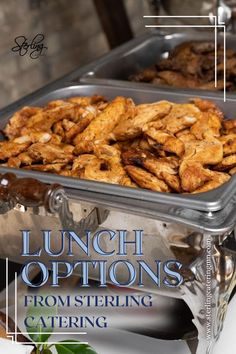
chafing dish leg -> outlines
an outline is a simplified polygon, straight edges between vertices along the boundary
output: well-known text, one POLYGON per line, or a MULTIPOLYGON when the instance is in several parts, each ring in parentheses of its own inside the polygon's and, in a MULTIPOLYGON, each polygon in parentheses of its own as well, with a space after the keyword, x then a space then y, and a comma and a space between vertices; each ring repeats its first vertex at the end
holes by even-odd
MULTIPOLYGON (((216 244, 214 236, 205 233, 203 240, 203 255, 200 259, 197 264, 192 265, 192 271, 195 275, 195 280, 184 283, 184 299, 190 308, 194 317, 193 321, 198 331, 198 344, 196 350, 192 347, 193 353, 200 354, 209 354, 213 353, 214 346, 222 330, 224 321, 226 314, 230 297, 236 284, 236 273, 235 269, 236 259, 236 251, 221 245, 216 244)), ((227 240, 233 236, 228 236, 227 240)))

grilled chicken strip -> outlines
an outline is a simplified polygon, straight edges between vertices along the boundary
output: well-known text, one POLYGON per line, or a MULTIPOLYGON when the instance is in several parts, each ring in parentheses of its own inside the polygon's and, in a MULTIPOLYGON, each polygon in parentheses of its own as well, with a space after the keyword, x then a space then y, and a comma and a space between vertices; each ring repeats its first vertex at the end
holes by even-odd
POLYGON ((178 159, 174 157, 157 158, 152 154, 146 151, 135 149, 137 150, 133 150, 127 151, 122 154, 123 163, 126 165, 133 165, 140 166, 144 168, 153 174, 161 180, 164 180, 167 185, 172 189, 177 192, 181 192, 181 186, 179 177, 177 176, 179 163, 178 159))
POLYGON ((194 194, 199 193, 206 192, 219 187, 223 184, 227 182, 230 178, 230 177, 228 174, 219 172, 215 172, 211 180, 212 181, 210 181, 206 183, 201 187, 197 189, 193 192, 194 194))
POLYGON ((152 123, 148 126, 154 126, 155 128, 155 124, 157 124, 156 128, 165 130, 172 134, 175 134, 184 129, 190 127, 195 123, 196 123, 199 117, 200 110, 193 104, 174 104, 170 112, 166 117, 161 120, 157 122, 152 123), (160 125, 158 128, 158 123, 160 123, 160 125))
POLYGON ((236 120, 224 120, 222 123, 225 135, 226 134, 236 134, 236 120))
POLYGON ((221 162, 214 167, 215 170, 220 171, 226 171, 231 169, 235 167, 236 167, 236 154, 234 154, 232 155, 226 156, 221 162))
MULTIPOLYGON (((185 104, 174 103, 163 101, 147 104, 135 105, 132 100, 124 97, 118 97, 111 102, 107 102, 101 95, 92 97, 76 97, 69 99, 56 100, 49 102, 44 108, 32 107, 26 107, 14 114, 4 132, 9 135, 9 141, 0 142, 0 160, 4 166, 56 173, 65 176, 106 182, 131 187, 140 187, 162 192, 196 193, 216 187, 228 180, 236 171, 236 126, 235 121, 225 121, 223 113, 213 102, 196 98, 185 104)), ((198 72, 197 61, 193 60, 188 67, 190 75, 198 72)), ((163 68, 171 63, 177 67, 183 65, 170 58, 169 62, 163 63, 163 68)), ((190 47, 184 47, 180 57, 181 61, 189 53, 190 47)), ((196 46, 197 50, 209 50, 204 46, 196 46)), ((206 59, 203 66, 210 65, 206 59)))
POLYGON ((168 186, 164 181, 157 178, 157 177, 146 171, 141 168, 135 166, 129 165, 128 164, 125 168, 126 171, 131 178, 140 187, 145 189, 149 189, 153 191, 166 192, 170 192, 170 188, 168 186))
POLYGON ((46 108, 34 115, 28 120, 26 125, 25 128, 23 128, 22 132, 23 134, 33 130, 34 131, 50 131, 51 128, 53 124, 64 119, 69 119, 73 117, 75 117, 80 114, 80 111, 79 106, 77 106, 71 103, 65 101, 64 105, 53 108, 47 109, 49 108, 46 108))
POLYGON ((54 164, 61 163, 68 163, 72 161, 73 157, 72 153, 66 151, 61 147, 57 145, 49 144, 36 143, 36 144, 31 145, 28 151, 29 156, 35 161, 33 162, 41 162, 45 164, 56 163, 54 164))
POLYGON ((180 166, 179 173, 180 176, 182 189, 186 192, 193 192, 197 189, 203 186, 206 182, 211 181, 212 177, 212 171, 203 167, 202 164, 196 161, 188 160, 184 160, 181 164, 180 166))
POLYGON ((195 135, 197 139, 203 139, 204 137, 205 132, 207 132, 213 136, 215 137, 219 137, 220 135, 220 131, 222 127, 221 120, 220 116, 217 113, 213 112, 202 112, 200 117, 196 123, 191 127, 190 132, 195 135))
MULTIPOLYGON (((109 134, 113 131, 115 127, 122 118, 123 115, 125 115, 129 107, 130 106, 134 106, 132 100, 126 99, 123 97, 118 97, 114 100, 99 114, 96 117, 83 132, 76 137, 76 142, 77 144, 85 142, 109 142, 109 134)), ((79 149, 77 146, 77 153, 79 149)))
POLYGON ((42 172, 46 172, 59 174, 66 165, 67 164, 58 163, 55 163, 51 164, 44 164, 42 165, 40 164, 28 166, 24 166, 23 169, 37 171, 42 172))
POLYGON ((13 139, 20 136, 22 131, 23 127, 25 127, 29 119, 36 114, 42 111, 42 108, 36 107, 29 107, 27 106, 22 108, 22 109, 18 111, 10 118, 9 122, 4 130, 5 135, 10 139, 13 139))
POLYGON ((4 142, 0 142, 0 160, 3 161, 12 157, 14 157, 25 151, 26 151, 30 144, 30 142, 19 143, 11 141, 2 141, 4 142))
POLYGON ((185 149, 184 143, 179 139, 167 132, 162 130, 158 130, 153 127, 152 127, 147 130, 145 130, 145 134, 149 137, 154 140, 159 144, 160 150, 162 149, 167 152, 173 153, 180 157, 184 155, 185 149))
POLYGON ((223 158, 223 147, 221 142, 216 139, 212 137, 209 137, 209 140, 195 140, 189 141, 185 143, 185 153, 183 157, 183 161, 189 160, 193 161, 197 161, 203 165, 215 165, 221 162, 223 158))
POLYGON ((89 106, 90 105, 102 103, 106 102, 106 99, 102 96, 98 95, 95 95, 91 96, 83 96, 85 97, 80 96, 68 98, 67 101, 83 107, 89 106))
POLYGON ((171 111, 172 103, 165 101, 160 101, 160 102, 149 104, 144 104, 137 106, 136 115, 132 115, 123 120, 121 120, 117 127, 112 131, 111 138, 113 140, 122 141, 132 139, 137 137, 141 135, 143 126, 149 122, 157 120, 162 118, 167 115, 171 111))
POLYGON ((228 134, 230 135, 221 136, 219 139, 220 143, 221 141, 223 145, 223 147, 224 156, 227 156, 236 153, 236 134, 228 134))

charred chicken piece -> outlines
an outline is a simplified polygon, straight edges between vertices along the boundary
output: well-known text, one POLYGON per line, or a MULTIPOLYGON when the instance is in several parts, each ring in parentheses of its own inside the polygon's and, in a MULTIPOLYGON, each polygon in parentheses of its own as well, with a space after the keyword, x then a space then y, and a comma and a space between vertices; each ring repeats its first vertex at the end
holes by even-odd
POLYGON ((147 189, 154 191, 165 192, 170 192, 170 188, 168 186, 164 181, 157 178, 157 177, 141 168, 135 166, 129 165, 128 164, 125 168, 126 171, 131 178, 138 186, 142 188, 147 189))
POLYGON ((180 157, 183 156, 185 150, 184 143, 173 135, 167 132, 162 130, 158 130, 153 127, 151 127, 144 131, 146 135, 155 141, 159 144, 160 150, 163 150, 167 152, 175 154, 180 157))

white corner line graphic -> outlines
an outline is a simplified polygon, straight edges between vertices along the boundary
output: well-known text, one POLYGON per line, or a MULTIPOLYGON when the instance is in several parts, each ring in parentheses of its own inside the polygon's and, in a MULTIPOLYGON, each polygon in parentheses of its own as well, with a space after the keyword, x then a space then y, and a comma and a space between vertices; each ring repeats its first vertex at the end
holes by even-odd
MULTIPOLYGON (((5 300, 6 306, 6 331, 7 337, 12 339, 12 342, 18 342, 16 337, 20 334, 24 335, 28 335, 28 332, 18 332, 18 300, 17 302, 18 294, 18 275, 19 274, 15 273, 14 282, 14 315, 15 325, 14 332, 10 332, 9 329, 9 260, 10 259, 6 258, 6 302, 5 300)), ((53 332, 53 335, 87 335, 87 332, 71 332, 67 331, 69 332, 53 332)), ((35 332, 30 333, 36 335, 42 333, 35 332)), ((56 344, 60 342, 50 342, 52 343, 47 343, 50 344, 56 344)), ((82 344, 88 344, 88 342, 79 342, 82 344)), ((21 342, 19 343, 24 344, 30 344, 27 342, 23 343, 21 342)), ((67 342, 69 343, 64 343, 67 344, 75 344, 71 342, 67 342)), ((37 343, 40 344, 46 344, 44 343, 37 343)))
POLYGON ((214 19, 214 25, 145 25, 145 28, 214 28, 215 30, 215 87, 217 87, 218 81, 217 65, 218 63, 218 33, 217 29, 222 27, 224 34, 224 86, 223 99, 225 103, 227 101, 226 92, 226 38, 226 27, 225 22, 219 21, 219 19, 216 15, 200 16, 178 16, 156 15, 144 15, 143 18, 205 18, 214 19))

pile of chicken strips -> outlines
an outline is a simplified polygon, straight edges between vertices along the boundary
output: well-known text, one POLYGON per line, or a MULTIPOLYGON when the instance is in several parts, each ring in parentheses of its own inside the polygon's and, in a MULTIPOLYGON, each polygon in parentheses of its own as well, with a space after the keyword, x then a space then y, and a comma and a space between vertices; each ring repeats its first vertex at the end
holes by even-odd
MULTIPOLYGON (((130 81, 151 83, 158 85, 164 85, 181 88, 185 88, 211 90, 224 90, 224 48, 222 45, 218 45, 217 52, 217 66, 215 70, 215 43, 211 42, 194 41, 192 42, 184 42, 174 48, 169 54, 168 58, 164 58, 162 59, 152 66, 130 77, 130 81), (217 72, 217 85, 215 88, 215 71, 217 72)), ((228 48, 226 51, 226 87, 227 91, 236 91, 236 51, 228 48)))
POLYGON ((4 133, 7 139, 0 143, 0 158, 2 166, 55 173, 59 175, 89 180, 106 182, 131 187, 139 187, 159 192, 186 193, 196 193, 205 192, 218 187, 229 180, 236 171, 236 120, 226 120, 218 107, 212 102, 195 98, 189 103, 180 104, 164 101, 145 104, 135 104, 132 99, 124 97, 117 97, 109 102, 102 96, 91 97, 77 97, 49 102, 46 107, 24 107, 13 115, 5 129, 4 133))

